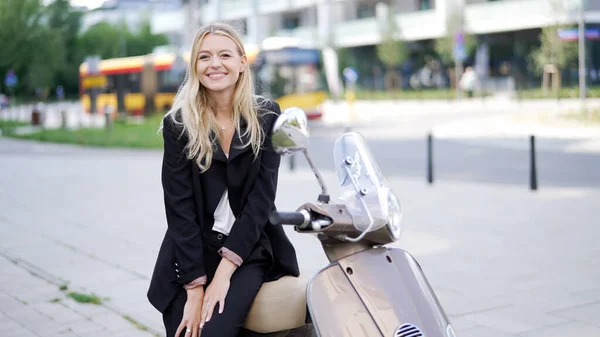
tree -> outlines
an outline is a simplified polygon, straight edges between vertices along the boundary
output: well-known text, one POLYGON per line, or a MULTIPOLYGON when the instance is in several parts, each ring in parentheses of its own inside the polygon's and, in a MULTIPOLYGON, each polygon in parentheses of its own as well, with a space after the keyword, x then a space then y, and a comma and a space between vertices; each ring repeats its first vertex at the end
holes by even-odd
POLYGON ((73 93, 77 92, 79 84, 78 78, 79 74, 79 66, 83 60, 83 56, 78 50, 78 37, 82 22, 83 12, 74 10, 68 0, 56 0, 47 7, 48 19, 48 24, 50 28, 55 30, 61 35, 61 50, 65 51, 55 78, 56 85, 62 85, 66 92, 73 93))
POLYGON ((46 24, 47 18, 44 9, 39 0, 2 0, 0 4, 0 38, 2 45, 0 49, 0 75, 4 75, 8 69, 14 69, 21 80, 17 88, 18 92, 31 92, 38 89, 47 89, 52 85, 56 71, 59 66, 63 51, 60 47, 60 34, 56 31, 48 28, 46 24))
POLYGON ((572 27, 559 24, 559 16, 567 10, 561 0, 549 0, 551 5, 554 18, 554 22, 552 26, 543 27, 539 36, 540 43, 540 47, 532 50, 529 57, 531 62, 531 69, 538 74, 542 74, 546 65, 554 65, 559 71, 576 64, 578 57, 578 46, 577 42, 567 41, 562 41, 558 36, 559 29, 572 27))
POLYGON ((392 89, 396 78, 399 85, 401 82, 401 77, 398 73, 395 68, 403 63, 407 59, 408 55, 407 47, 403 40, 398 39, 399 31, 393 10, 387 10, 385 24, 381 31, 382 41, 376 48, 378 57, 385 66, 386 68, 385 81, 387 90, 392 89))
POLYGON ((168 38, 163 34, 153 34, 151 31, 151 26, 149 21, 143 20, 138 31, 133 34, 124 22, 115 25, 105 21, 97 23, 89 28, 79 36, 79 48, 83 55, 98 55, 104 59, 111 58, 143 55, 151 53, 154 48, 158 46, 168 44, 168 38))

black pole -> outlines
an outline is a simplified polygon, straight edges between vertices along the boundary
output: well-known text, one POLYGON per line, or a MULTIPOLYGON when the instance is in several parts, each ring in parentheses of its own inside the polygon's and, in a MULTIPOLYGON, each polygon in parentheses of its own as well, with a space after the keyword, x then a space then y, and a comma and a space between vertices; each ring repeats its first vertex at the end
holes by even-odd
POLYGON ((535 136, 531 134, 530 139, 530 189, 533 190, 537 190, 538 185, 537 178, 536 160, 535 155, 535 136))
POLYGON ((290 171, 294 171, 295 167, 295 155, 293 152, 289 157, 289 167, 290 171))
POLYGON ((431 133, 429 133, 427 137, 427 179, 429 184, 433 184, 433 137, 431 133))

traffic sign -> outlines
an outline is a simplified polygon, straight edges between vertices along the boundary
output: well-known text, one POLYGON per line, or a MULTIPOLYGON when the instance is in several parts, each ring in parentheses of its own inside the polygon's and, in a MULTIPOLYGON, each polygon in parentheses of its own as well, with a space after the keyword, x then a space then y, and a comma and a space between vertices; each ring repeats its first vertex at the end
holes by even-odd
POLYGON ((464 33, 460 32, 459 32, 455 35, 454 42, 453 51, 453 55, 454 59, 460 61, 464 61, 466 58, 465 40, 464 33))
POLYGON ((351 67, 346 67, 343 71, 343 75, 345 80, 350 83, 356 83, 356 82, 358 78, 358 74, 357 70, 351 67))

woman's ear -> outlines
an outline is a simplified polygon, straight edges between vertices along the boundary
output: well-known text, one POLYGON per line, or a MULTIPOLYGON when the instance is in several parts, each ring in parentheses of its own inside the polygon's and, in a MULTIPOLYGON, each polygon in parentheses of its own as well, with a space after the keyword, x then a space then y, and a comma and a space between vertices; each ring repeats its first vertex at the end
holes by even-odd
POLYGON ((242 55, 240 73, 242 73, 246 70, 247 64, 247 59, 246 55, 242 55))

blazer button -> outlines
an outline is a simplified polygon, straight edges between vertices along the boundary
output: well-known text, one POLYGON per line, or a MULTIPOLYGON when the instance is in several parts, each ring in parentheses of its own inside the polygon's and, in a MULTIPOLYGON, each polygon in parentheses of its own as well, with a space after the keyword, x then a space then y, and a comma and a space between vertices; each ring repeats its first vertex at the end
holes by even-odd
POLYGON ((222 240, 223 239, 223 235, 222 234, 218 234, 217 237, 217 239, 222 240))
POLYGON ((176 278, 180 278, 180 275, 179 274, 175 275, 178 277, 176 278))
POLYGON ((174 270, 177 272, 179 272, 179 270, 177 269, 174 270))
POLYGON ((178 263, 175 263, 176 268, 178 265, 178 263))

